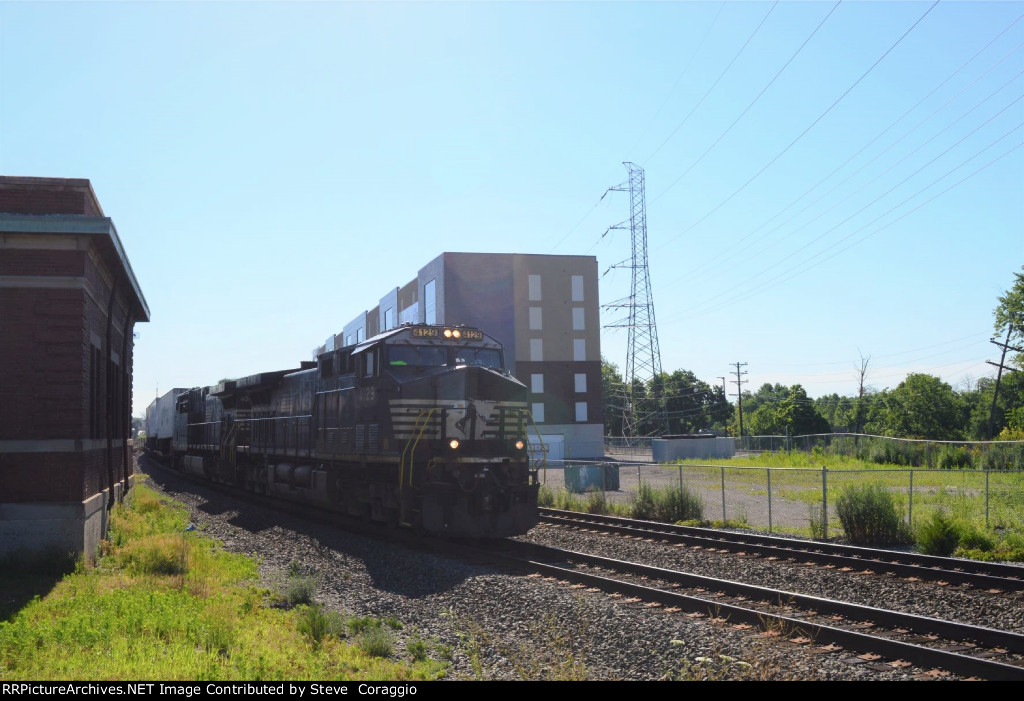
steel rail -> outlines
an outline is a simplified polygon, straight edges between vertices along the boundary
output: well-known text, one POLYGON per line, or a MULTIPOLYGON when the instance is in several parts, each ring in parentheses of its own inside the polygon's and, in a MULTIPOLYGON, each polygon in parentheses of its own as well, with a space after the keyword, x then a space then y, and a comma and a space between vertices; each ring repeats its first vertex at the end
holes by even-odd
POLYGON ((875 571, 971 585, 976 587, 1012 591, 1024 591, 1024 566, 931 556, 904 552, 741 533, 600 515, 541 509, 541 522, 597 527, 613 532, 645 537, 658 537, 671 541, 739 551, 754 552, 759 555, 800 559, 860 569, 869 568, 875 571))
MULTIPOLYGON (((689 611, 706 613, 716 618, 726 618, 731 622, 763 627, 768 623, 799 631, 818 642, 835 644, 849 650, 878 653, 894 659, 904 660, 921 667, 939 667, 962 676, 975 676, 992 680, 1024 680, 1024 667, 1000 661, 878 636, 790 616, 777 614, 594 574, 525 556, 490 551, 490 556, 561 579, 599 588, 603 590, 689 611)), ((1018 634, 839 602, 682 573, 542 546, 528 545, 529 555, 547 552, 567 560, 585 562, 592 566, 625 571, 667 581, 692 581, 697 588, 712 589, 750 598, 774 599, 783 605, 803 605, 816 612, 829 611, 849 615, 856 610, 873 622, 877 620, 900 621, 900 626, 911 626, 922 633, 936 633, 940 631, 959 640, 976 640, 988 645, 987 640, 999 640, 1015 649, 1024 650, 1024 636, 1018 634)))

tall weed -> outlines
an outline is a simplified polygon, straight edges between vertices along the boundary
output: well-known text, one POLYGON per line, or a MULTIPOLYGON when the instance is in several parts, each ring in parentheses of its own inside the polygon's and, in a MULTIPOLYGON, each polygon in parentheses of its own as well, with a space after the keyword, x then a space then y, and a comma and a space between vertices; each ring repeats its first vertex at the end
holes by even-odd
POLYGON ((847 540, 851 543, 861 545, 884 545, 910 542, 912 539, 903 517, 902 509, 895 495, 883 485, 875 483, 871 484, 847 486, 841 493, 836 504, 836 511, 847 540))

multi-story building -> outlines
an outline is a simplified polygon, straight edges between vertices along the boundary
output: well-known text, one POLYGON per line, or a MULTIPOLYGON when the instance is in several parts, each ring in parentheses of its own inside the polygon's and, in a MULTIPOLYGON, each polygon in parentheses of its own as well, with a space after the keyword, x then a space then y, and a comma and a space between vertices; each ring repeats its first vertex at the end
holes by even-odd
POLYGON ((599 457, 603 455, 603 426, 597 261, 594 256, 571 256, 445 252, 425 265, 411 281, 386 293, 375 307, 346 323, 341 333, 328 339, 318 352, 352 344, 404 323, 459 324, 480 328, 504 344, 507 367, 529 388, 532 417, 539 428, 550 459, 599 457))
POLYGON ((134 459, 130 451, 134 323, 149 321, 149 311, 113 223, 103 212, 88 180, 2 176, 0 180, 0 556, 22 549, 39 550, 48 547, 93 556, 107 526, 107 508, 130 486, 134 459))

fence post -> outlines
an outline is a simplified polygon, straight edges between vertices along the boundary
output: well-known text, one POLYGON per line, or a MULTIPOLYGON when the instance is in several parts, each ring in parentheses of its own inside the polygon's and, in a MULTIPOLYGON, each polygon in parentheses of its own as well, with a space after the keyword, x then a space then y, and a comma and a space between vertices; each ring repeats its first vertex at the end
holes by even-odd
POLYGON ((721 479, 722 510, 722 515, 723 525, 727 521, 726 510, 726 495, 725 488, 724 465, 720 467, 721 479))
POLYGON ((990 472, 987 468, 985 471, 985 508, 986 524, 986 528, 989 528, 989 490, 990 484, 989 480, 990 472))
POLYGON ((828 516, 827 481, 827 466, 822 465, 822 526, 823 540, 828 541, 828 516))
POLYGON ((913 497, 913 469, 909 469, 909 482, 908 505, 908 526, 912 531, 913 527, 912 513, 913 497))
POLYGON ((771 477, 771 467, 766 468, 767 478, 768 502, 768 521, 769 535, 773 531, 772 527, 773 523, 772 518, 772 500, 771 477))

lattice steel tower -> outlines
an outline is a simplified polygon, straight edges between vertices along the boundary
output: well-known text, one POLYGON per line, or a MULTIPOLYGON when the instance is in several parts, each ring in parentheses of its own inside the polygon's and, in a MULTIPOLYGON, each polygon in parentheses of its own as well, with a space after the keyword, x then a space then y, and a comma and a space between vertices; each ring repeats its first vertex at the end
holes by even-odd
MULTIPOLYGON (((608 189, 616 191, 629 191, 631 203, 629 223, 632 243, 632 254, 630 259, 611 266, 613 268, 630 268, 632 272, 630 296, 603 306, 608 308, 619 307, 628 309, 627 317, 605 328, 628 328, 627 357, 623 374, 625 383, 624 434, 628 437, 637 437, 643 434, 660 434, 668 431, 664 389, 651 381, 662 373, 659 347, 648 264, 644 177, 644 170, 632 162, 623 162, 629 173, 629 181, 608 189), (637 378, 652 388, 653 396, 641 406, 638 397, 634 397, 634 382, 637 378)), ((625 229, 625 221, 610 228, 625 229)))

